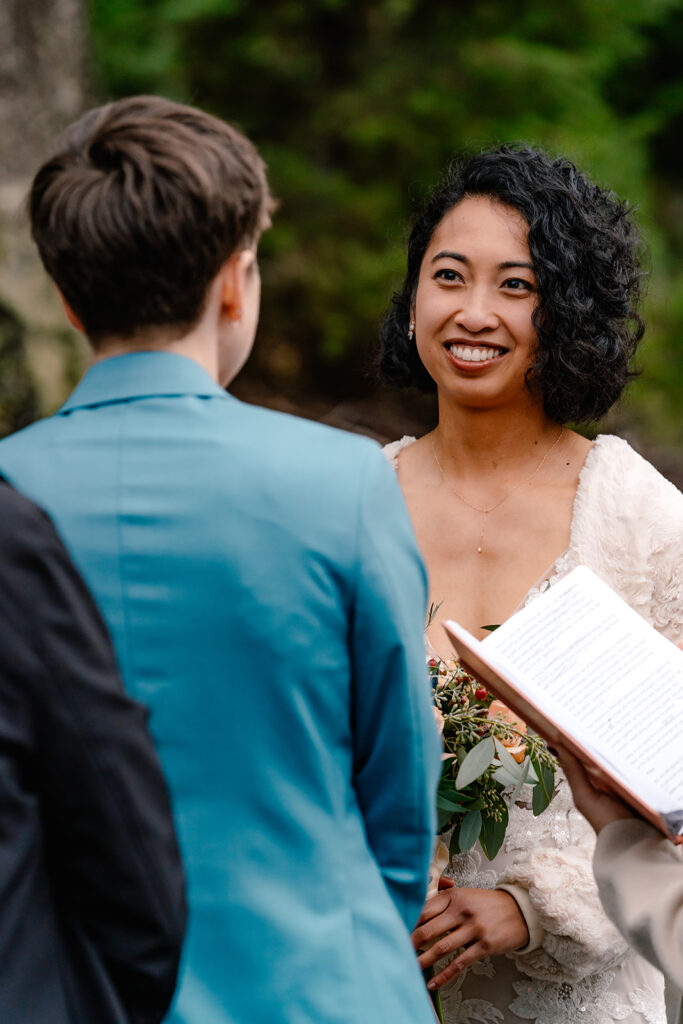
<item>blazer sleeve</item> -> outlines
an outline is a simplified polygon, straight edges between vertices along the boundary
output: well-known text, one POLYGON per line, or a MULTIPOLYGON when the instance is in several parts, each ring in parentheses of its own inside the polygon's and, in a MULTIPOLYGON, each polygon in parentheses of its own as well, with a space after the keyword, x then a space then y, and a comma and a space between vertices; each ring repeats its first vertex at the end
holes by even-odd
POLYGON ((593 864, 601 899, 606 912, 632 947, 661 971, 678 989, 683 989, 683 857, 681 849, 662 836, 649 824, 638 819, 613 822, 603 828, 598 837, 593 864))
POLYGON ((408 930, 413 928, 423 906, 434 839, 436 786, 439 774, 441 747, 431 706, 431 693, 425 661, 424 635, 427 593, 425 572, 394 472, 379 451, 371 450, 363 481, 357 528, 357 570, 352 630, 355 784, 370 845, 395 904, 408 930))
POLYGON ((183 875, 166 788, 146 724, 146 712, 124 694, 106 629, 90 596, 46 516, 26 501, 17 540, 11 542, 9 566, 4 558, 5 587, 10 586, 17 605, 15 642, 34 649, 32 678, 19 680, 30 692, 37 778, 47 857, 53 888, 63 912, 97 952, 132 1024, 156 1024, 162 1019, 174 991, 186 914, 183 875))

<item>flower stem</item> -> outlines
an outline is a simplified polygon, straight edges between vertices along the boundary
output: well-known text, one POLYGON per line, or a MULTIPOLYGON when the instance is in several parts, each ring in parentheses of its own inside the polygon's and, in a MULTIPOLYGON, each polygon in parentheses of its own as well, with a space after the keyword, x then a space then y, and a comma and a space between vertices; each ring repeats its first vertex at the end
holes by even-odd
MULTIPOLYGON (((440 1024, 444 1024, 444 1018, 440 991, 438 990, 428 990, 436 1016, 440 1024)), ((424 970, 423 975, 426 984, 428 982, 434 977, 435 971, 433 965, 424 970)))

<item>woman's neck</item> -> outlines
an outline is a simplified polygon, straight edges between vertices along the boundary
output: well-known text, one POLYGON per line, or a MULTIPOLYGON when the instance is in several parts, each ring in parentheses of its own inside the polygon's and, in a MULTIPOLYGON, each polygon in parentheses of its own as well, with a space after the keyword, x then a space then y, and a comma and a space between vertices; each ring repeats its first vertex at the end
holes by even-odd
POLYGON ((480 480, 484 475, 504 480, 530 468, 558 438, 559 424, 548 418, 541 406, 531 401, 522 407, 504 407, 492 409, 480 409, 455 406, 447 401, 439 400, 439 423, 434 433, 434 439, 444 470, 458 476, 462 480, 474 477, 480 480))

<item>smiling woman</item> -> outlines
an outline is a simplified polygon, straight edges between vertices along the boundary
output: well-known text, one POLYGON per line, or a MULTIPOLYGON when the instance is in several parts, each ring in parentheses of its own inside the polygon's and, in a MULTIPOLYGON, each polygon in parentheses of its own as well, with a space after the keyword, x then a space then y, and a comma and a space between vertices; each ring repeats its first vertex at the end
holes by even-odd
MULTIPOLYGON (((383 327, 379 372, 385 383, 437 391, 439 419, 436 429, 418 440, 406 437, 384 449, 396 469, 429 572, 431 595, 443 618, 454 618, 480 637, 485 623, 499 623, 579 563, 589 565, 658 629, 677 640, 682 619, 683 497, 619 438, 599 437, 592 443, 565 425, 601 417, 620 395, 631 374, 628 366, 644 328, 638 315, 640 243, 626 208, 615 196, 595 186, 569 162, 524 148, 502 147, 455 163, 415 224, 409 241, 407 277, 394 297, 383 327)), ((422 967, 436 966, 435 986, 444 986, 446 1022, 535 1020, 539 1024, 664 1023, 660 976, 629 952, 602 912, 591 870, 593 834, 574 807, 563 779, 554 802, 538 820, 523 800, 511 807, 506 843, 492 862, 484 864, 480 848, 453 856, 448 873, 459 882, 428 900, 414 936, 422 967)), ((436 621, 427 632, 432 650, 447 661, 451 656, 436 621)))
MULTIPOLYGON (((536 343, 533 376, 548 416, 559 421, 590 422, 601 418, 617 400, 630 377, 629 364, 644 330, 638 311, 641 287, 641 245, 627 207, 612 193, 593 184, 569 162, 529 149, 504 146, 454 163, 416 221, 409 240, 406 278, 392 301, 383 326, 379 370, 383 381, 397 387, 416 386, 427 391, 436 389, 407 334, 425 253, 442 221, 466 198, 483 198, 517 214, 523 225, 527 261, 531 264, 536 286, 534 321, 536 343)), ((530 280, 527 274, 515 274, 515 278, 530 280)))
POLYGON ((536 301, 536 283, 527 240, 528 226, 519 212, 487 197, 466 197, 445 215, 436 228, 423 258, 413 305, 417 351, 422 363, 437 386, 453 398, 483 406, 500 400, 505 390, 516 389, 526 393, 525 378, 537 342, 533 318, 536 301))

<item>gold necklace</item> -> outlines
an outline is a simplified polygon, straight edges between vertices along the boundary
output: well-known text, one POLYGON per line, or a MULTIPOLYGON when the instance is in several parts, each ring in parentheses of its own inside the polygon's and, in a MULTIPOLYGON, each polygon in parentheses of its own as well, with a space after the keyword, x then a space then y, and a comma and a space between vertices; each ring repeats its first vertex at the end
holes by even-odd
POLYGON ((555 440, 531 474, 508 490, 497 502, 490 506, 485 508, 475 505, 466 499, 446 478, 440 461, 437 455, 433 433, 430 438, 433 456, 440 473, 443 483, 469 508, 483 515, 477 553, 481 554, 483 550, 483 541, 488 514, 496 510, 516 491, 523 486, 529 484, 540 471, 548 458, 557 446, 564 432, 564 426, 562 426, 555 440))

